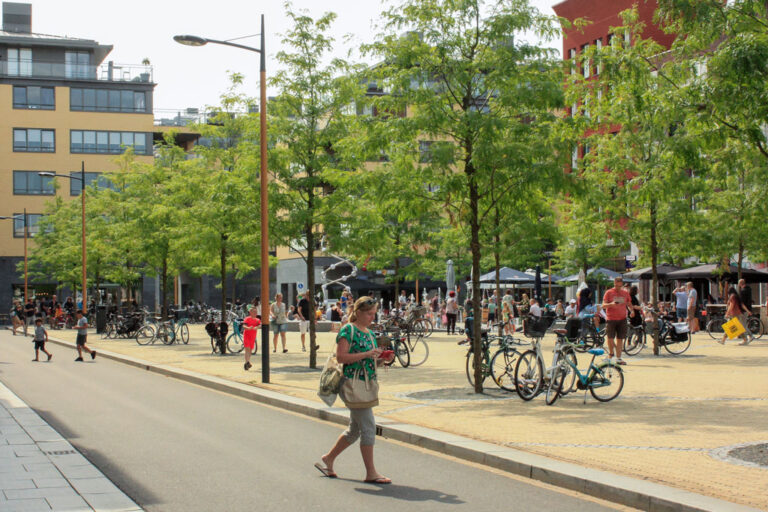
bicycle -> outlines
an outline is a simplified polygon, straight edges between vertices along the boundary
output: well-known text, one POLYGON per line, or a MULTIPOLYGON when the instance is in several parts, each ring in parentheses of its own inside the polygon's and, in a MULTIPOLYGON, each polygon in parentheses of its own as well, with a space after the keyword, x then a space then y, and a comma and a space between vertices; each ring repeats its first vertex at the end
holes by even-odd
POLYGON ((186 318, 181 318, 177 321, 173 319, 165 321, 159 323, 156 333, 156 337, 164 343, 169 345, 177 341, 177 336, 180 338, 182 343, 188 344, 189 340, 189 330, 186 318))
POLYGON ((591 348, 598 348, 603 346, 605 341, 605 328, 600 328, 594 325, 593 319, 595 314, 588 313, 581 316, 582 322, 582 328, 579 336, 579 340, 575 345, 577 351, 581 352, 585 352, 591 348))
POLYGON ((709 335, 712 339, 717 340, 721 339, 724 333, 722 326, 726 321, 723 314, 716 313, 709 316, 706 326, 706 330, 709 335))
MULTIPOLYGON (((541 337, 534 337, 531 350, 528 350, 521 355, 515 367, 514 380, 515 390, 523 401, 530 401, 543 391, 547 391, 547 400, 549 404, 552 386, 562 386, 562 382, 558 383, 555 379, 555 370, 561 366, 561 361, 566 360, 575 365, 577 361, 575 349, 576 345, 568 341, 568 329, 556 330, 557 339, 553 353, 552 365, 545 369, 544 355, 541 346, 541 337)), ((566 389, 571 390, 576 376, 565 370, 562 374, 563 381, 570 379, 566 389)))
POLYGON ((227 350, 231 353, 239 353, 244 350, 243 333, 243 320, 238 318, 232 321, 232 331, 227 338, 226 341, 227 350))
MULTIPOLYGON (((501 337, 482 331, 481 338, 481 374, 483 383, 489 375, 496 385, 507 391, 514 391, 507 382, 515 382, 512 378, 512 372, 516 362, 520 356, 520 352, 513 346, 524 344, 520 340, 506 335, 501 337), (493 342, 498 342, 499 348, 492 356, 490 348, 493 342)), ((469 344, 468 350, 465 359, 465 371, 469 383, 473 388, 475 384, 474 365, 474 347, 472 342, 471 327, 473 320, 471 316, 465 320, 465 331, 467 338, 457 343, 460 345, 469 344)))
POLYGON ((554 368, 550 385, 547 390, 546 401, 547 405, 553 405, 558 398, 572 391, 572 385, 566 389, 565 383, 569 374, 574 376, 577 390, 585 390, 584 403, 586 403, 586 392, 589 391, 595 399, 601 402, 607 402, 613 400, 621 393, 624 383, 623 371, 619 366, 608 360, 597 365, 593 364, 596 357, 606 352, 601 348, 593 348, 586 351, 593 355, 588 368, 582 373, 578 368, 575 361, 568 358, 562 358, 554 368))
POLYGON ((754 339, 758 339, 762 336, 765 331, 765 328, 762 321, 759 316, 750 314, 747 319, 746 324, 747 322, 746 328, 751 334, 754 339))

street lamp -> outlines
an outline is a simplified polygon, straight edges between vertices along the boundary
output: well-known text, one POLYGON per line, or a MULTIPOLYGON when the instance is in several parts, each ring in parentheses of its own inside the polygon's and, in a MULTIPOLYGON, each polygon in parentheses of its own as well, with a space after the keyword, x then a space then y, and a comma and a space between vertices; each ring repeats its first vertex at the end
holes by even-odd
POLYGON ((266 80, 264 15, 261 15, 260 49, 230 42, 190 35, 177 35, 172 38, 177 42, 189 46, 202 46, 208 43, 218 44, 242 49, 260 54, 260 164, 261 168, 260 179, 261 235, 261 297, 262 319, 262 382, 270 383, 269 348, 269 316, 267 308, 269 307, 269 272, 268 227, 268 191, 267 168, 267 133, 266 110, 266 80))
MULTIPOLYGON (((24 224, 24 293, 24 299, 25 305, 28 301, 28 265, 27 250, 28 232, 27 215, 25 207, 22 219, 24 224)), ((20 216, 0 216, 0 220, 18 220, 20 216)))
POLYGON ((52 172, 39 172, 37 175, 51 177, 60 177, 72 180, 77 180, 81 182, 81 198, 82 236, 81 240, 82 254, 82 310, 85 315, 87 312, 87 287, 86 248, 86 229, 85 218, 86 209, 85 200, 86 186, 84 166, 84 160, 81 163, 81 176, 59 174, 52 172))

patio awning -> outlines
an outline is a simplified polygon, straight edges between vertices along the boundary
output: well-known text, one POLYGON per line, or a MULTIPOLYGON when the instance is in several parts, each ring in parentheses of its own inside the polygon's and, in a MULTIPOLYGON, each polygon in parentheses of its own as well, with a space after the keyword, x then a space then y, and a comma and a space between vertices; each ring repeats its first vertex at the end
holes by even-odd
MULTIPOLYGON (((652 267, 647 267, 628 272, 623 274, 624 278, 635 279, 652 279, 652 267)), ((680 267, 668 264, 657 265, 657 275, 661 278, 666 278, 669 273, 680 270, 680 267)))
MULTIPOLYGON (((678 270, 667 274, 667 279, 673 279, 682 280, 702 278, 707 279, 726 279, 731 282, 737 282, 738 270, 736 265, 731 264, 726 272, 721 272, 721 266, 716 264, 707 264, 694 267, 678 270)), ((768 282, 768 273, 762 270, 742 268, 741 272, 742 276, 746 281, 756 283, 768 282)))
MULTIPOLYGON (((506 283, 531 283, 534 281, 534 277, 523 272, 507 267, 501 267, 499 273, 500 281, 506 283)), ((479 280, 481 282, 495 282, 496 278, 496 273, 495 270, 481 276, 479 280)))

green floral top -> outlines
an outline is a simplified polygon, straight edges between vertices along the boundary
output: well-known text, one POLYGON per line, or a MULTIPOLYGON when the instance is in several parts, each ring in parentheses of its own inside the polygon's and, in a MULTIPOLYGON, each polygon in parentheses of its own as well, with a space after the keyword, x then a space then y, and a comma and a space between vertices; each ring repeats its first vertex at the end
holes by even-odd
MULTIPOLYGON (((375 338, 371 332, 366 333, 349 322, 341 329, 336 338, 337 344, 343 337, 349 342, 350 346, 349 353, 357 353, 369 351, 377 347, 375 338)), ((354 378, 354 374, 361 368, 365 369, 369 379, 376 379, 375 359, 371 358, 367 358, 356 362, 343 365, 343 373, 346 378, 354 378)), ((361 371, 358 377, 364 381, 365 377, 361 371)))

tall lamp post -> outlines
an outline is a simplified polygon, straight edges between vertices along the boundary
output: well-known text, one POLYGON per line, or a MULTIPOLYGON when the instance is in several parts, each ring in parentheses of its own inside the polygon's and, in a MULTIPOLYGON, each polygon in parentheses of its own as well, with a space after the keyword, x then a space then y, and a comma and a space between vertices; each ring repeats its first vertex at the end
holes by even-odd
POLYGON ((86 224, 85 220, 86 206, 85 200, 86 186, 84 164, 84 160, 81 163, 81 173, 80 177, 73 175, 65 175, 52 172, 39 172, 39 176, 56 177, 60 177, 72 180, 76 180, 81 182, 81 218, 82 224, 81 235, 82 269, 82 311, 87 314, 87 287, 86 246, 86 224))
POLYGON ((260 49, 231 42, 190 35, 177 35, 173 38, 176 42, 189 46, 201 46, 211 43, 234 47, 260 54, 260 196, 261 218, 261 297, 262 319, 262 382, 270 383, 269 340, 269 315, 267 310, 269 302, 268 209, 267 149, 266 94, 265 36, 264 21, 264 15, 261 15, 260 49))
MULTIPOLYGON (((26 208, 25 207, 22 219, 24 227, 24 297, 24 303, 26 304, 28 301, 28 253, 27 249, 28 235, 28 228, 26 208)), ((20 216, 0 216, 0 220, 18 220, 20 216)))

